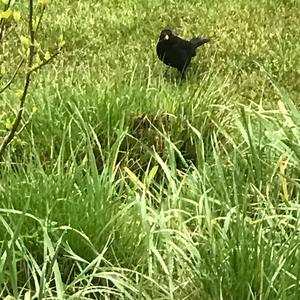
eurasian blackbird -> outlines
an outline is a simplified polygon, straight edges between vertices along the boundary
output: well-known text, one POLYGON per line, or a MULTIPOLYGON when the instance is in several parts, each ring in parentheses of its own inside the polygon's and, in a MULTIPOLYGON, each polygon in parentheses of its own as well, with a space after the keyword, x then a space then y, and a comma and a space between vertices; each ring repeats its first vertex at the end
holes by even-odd
POLYGON ((203 39, 199 37, 195 37, 188 41, 181 38, 173 34, 171 30, 167 29, 163 29, 161 33, 156 47, 158 58, 166 64, 179 70, 182 76, 184 76, 184 73, 190 63, 192 58, 196 55, 196 48, 210 41, 207 39, 203 39))

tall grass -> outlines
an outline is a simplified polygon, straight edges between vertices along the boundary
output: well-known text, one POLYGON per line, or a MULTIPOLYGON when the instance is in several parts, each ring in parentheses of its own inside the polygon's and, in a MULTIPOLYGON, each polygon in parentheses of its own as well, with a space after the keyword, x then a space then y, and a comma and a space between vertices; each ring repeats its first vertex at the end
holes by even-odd
MULTIPOLYGON (((31 122, 12 144, 0 166, 0 297, 31 299, 298 299, 300 274, 299 255, 299 123, 297 71, 294 67, 299 61, 297 36, 299 11, 297 2, 265 1, 250 3, 238 0, 226 1, 165 3, 161 1, 95 2, 53 1, 43 30, 54 40, 57 32, 63 32, 66 40, 65 55, 52 66, 36 75, 25 114, 35 105, 38 109, 31 122), (201 49, 190 70, 187 82, 179 82, 176 74, 158 63, 153 49, 160 29, 169 25, 186 37, 198 33, 214 37, 210 47, 201 49)), ((12 117, 14 90, 5 92, 0 106, 4 111, 0 114, 1 136, 5 131, 5 120, 12 117)))

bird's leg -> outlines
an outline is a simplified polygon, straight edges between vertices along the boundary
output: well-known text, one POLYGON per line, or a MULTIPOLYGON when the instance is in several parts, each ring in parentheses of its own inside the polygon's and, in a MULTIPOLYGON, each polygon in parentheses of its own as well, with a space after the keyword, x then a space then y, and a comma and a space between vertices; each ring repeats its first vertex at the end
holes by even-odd
POLYGON ((188 60, 183 67, 179 70, 181 74, 181 80, 187 79, 186 78, 186 71, 189 64, 188 60))
POLYGON ((186 71, 185 73, 186 69, 185 67, 184 69, 183 69, 180 71, 181 75, 181 79, 182 81, 186 79, 186 71))

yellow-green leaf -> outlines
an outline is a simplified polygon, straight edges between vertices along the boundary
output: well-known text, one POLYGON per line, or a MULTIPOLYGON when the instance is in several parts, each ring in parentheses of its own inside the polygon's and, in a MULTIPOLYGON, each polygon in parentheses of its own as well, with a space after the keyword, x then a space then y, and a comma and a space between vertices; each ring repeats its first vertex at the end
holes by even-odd
POLYGON ((20 20, 21 16, 20 12, 18 11, 13 11, 13 17, 16 22, 18 22, 20 20))
POLYGON ((6 6, 9 2, 9 0, 2 0, 2 4, 3 2, 6 6))
POLYGON ((8 118, 5 125, 6 129, 10 129, 9 130, 12 128, 13 124, 8 118))
POLYGON ((59 43, 58 44, 61 49, 65 44, 65 43, 64 39, 63 34, 60 34, 59 39, 59 43))
POLYGON ((33 19, 32 22, 33 30, 36 31, 37 27, 37 23, 38 25, 37 20, 33 19))
POLYGON ((32 113, 34 113, 39 109, 35 106, 33 106, 32 109, 32 113))
POLYGON ((150 184, 153 180, 155 177, 158 170, 158 166, 154 166, 150 171, 148 175, 145 179, 146 182, 149 186, 150 184))
POLYGON ((38 3, 43 5, 47 5, 49 2, 49 0, 38 0, 38 3))
POLYGON ((42 61, 39 55, 37 55, 36 58, 36 62, 39 66, 42 62, 42 61))
POLYGON ((39 49, 41 48, 41 44, 39 42, 35 41, 34 44, 35 47, 39 49))
POLYGON ((28 70, 31 71, 39 67, 39 65, 40 64, 36 63, 34 64, 29 68, 28 66, 28 70))
POLYGON ((23 94, 23 90, 18 90, 16 93, 17 97, 20 98, 21 98, 23 94))
POLYGON ((63 40, 64 41, 59 41, 59 45, 58 43, 59 48, 61 48, 65 45, 65 41, 63 40))
POLYGON ((45 60, 49 60, 51 57, 51 55, 49 51, 48 51, 45 53, 45 57, 44 55, 45 60))
POLYGON ((29 38, 25 37, 26 36, 21 36, 20 39, 22 44, 26 46, 29 46, 30 45, 30 41, 29 38))
POLYGON ((12 15, 12 11, 9 9, 7 10, 2 12, 1 14, 1 18, 6 19, 7 19, 12 15))
POLYGON ((3 65, 1 65, 0 68, 0 74, 3 75, 5 74, 6 70, 5 66, 3 65))

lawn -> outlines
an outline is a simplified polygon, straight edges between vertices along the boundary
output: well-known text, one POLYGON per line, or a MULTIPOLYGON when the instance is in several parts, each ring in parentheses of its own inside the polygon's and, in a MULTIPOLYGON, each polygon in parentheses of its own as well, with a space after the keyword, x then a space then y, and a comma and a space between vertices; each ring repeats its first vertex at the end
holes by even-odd
MULTIPOLYGON (((291 0, 230 0, 218 1, 108 0, 64 1, 52 0, 47 5, 37 38, 43 50, 52 53, 55 43, 62 38, 65 42, 62 52, 51 62, 32 75, 20 128, 25 125, 7 149, 0 163, 0 299, 136 299, 155 300, 299 299, 300 295, 300 110, 300 2, 291 0), (161 30, 167 27, 186 39, 197 35, 210 38, 212 42, 199 48, 188 71, 186 80, 181 81, 178 72, 162 64, 156 56, 156 44, 161 30)), ((11 40, 0 44, 0 91, 17 66, 22 45, 16 36, 26 34, 27 1, 15 2, 15 6, 22 14, 11 40)), ((24 83, 21 73, 12 85, 0 95, 0 145, 14 119, 19 100, 16 95, 24 83)), ((40 10, 40 4, 35 3, 35 12, 40 10)))

